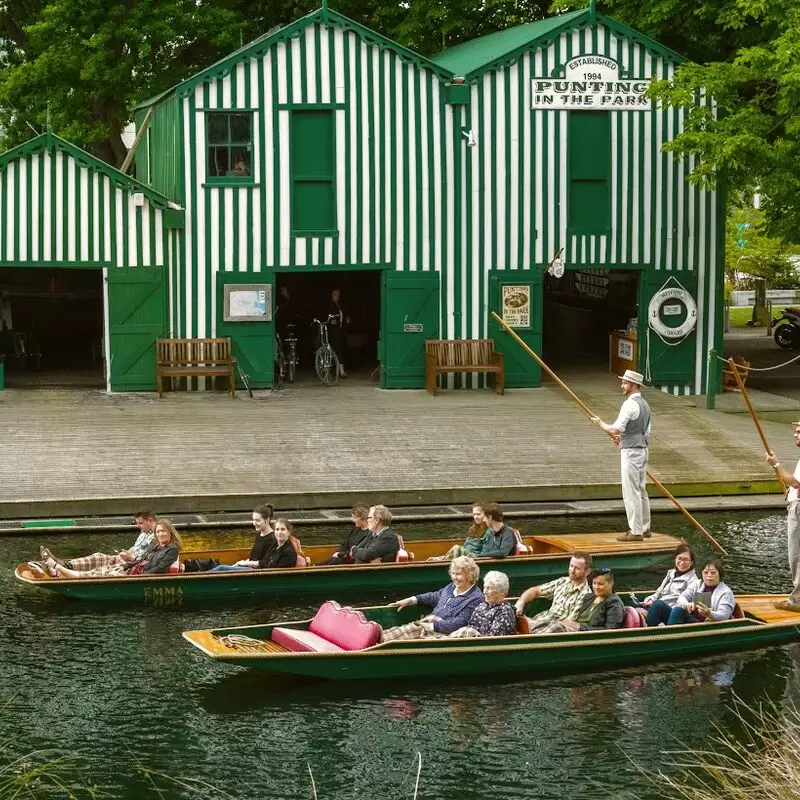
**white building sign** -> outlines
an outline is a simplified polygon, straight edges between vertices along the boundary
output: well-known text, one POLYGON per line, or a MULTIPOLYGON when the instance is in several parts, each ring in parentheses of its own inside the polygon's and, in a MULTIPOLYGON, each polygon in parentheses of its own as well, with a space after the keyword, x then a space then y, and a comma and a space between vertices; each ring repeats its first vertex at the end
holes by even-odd
POLYGON ((588 54, 574 58, 566 63, 563 78, 544 77, 532 79, 531 108, 553 110, 565 109, 635 111, 652 111, 652 101, 644 96, 650 83, 649 79, 620 79, 619 63, 605 56, 588 54))

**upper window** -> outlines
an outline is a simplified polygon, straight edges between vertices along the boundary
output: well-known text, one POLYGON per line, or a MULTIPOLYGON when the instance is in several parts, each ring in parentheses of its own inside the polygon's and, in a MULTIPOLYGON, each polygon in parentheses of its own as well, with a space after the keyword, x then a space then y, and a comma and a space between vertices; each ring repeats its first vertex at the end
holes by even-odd
POLYGON ((610 113, 597 111, 569 111, 569 166, 568 231, 574 234, 610 234, 611 206, 610 197, 611 175, 611 144, 610 113))
POLYGON ((253 150, 252 113, 209 112, 206 116, 208 162, 207 176, 211 179, 221 179, 239 181, 252 181, 253 161, 252 156, 253 150))
POLYGON ((292 207, 291 229, 293 234, 302 236, 329 235, 336 232, 334 111, 330 110, 303 110, 291 111, 291 139, 292 207))

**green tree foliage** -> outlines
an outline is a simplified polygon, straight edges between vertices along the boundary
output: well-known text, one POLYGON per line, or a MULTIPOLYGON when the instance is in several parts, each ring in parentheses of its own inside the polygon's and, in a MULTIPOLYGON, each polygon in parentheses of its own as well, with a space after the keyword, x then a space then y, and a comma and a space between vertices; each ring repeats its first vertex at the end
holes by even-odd
POLYGON ((748 205, 746 200, 741 206, 733 207, 726 222, 726 251, 725 258, 727 281, 732 285, 738 285, 742 282, 737 278, 743 273, 751 277, 766 278, 768 288, 790 288, 800 285, 796 271, 789 258, 791 250, 782 239, 770 236, 766 232, 766 223, 764 211, 748 205))
POLYGON ((110 163, 120 164, 126 154, 120 135, 137 102, 170 86, 180 79, 238 46, 242 18, 237 9, 223 3, 198 0, 37 0, 31 3, 13 0, 0 6, 0 30, 5 35, 6 67, 0 73, 0 123, 5 129, 5 146, 13 145, 43 130, 49 102, 54 130, 66 138, 90 149, 110 163))

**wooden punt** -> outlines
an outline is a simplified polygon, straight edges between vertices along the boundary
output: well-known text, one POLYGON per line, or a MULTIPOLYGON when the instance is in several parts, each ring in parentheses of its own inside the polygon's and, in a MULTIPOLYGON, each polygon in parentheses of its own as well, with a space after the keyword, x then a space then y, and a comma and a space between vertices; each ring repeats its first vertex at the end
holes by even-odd
MULTIPOLYGON (((611 669, 639 663, 703 656, 790 642, 800 638, 800 615, 776 610, 772 604, 785 595, 749 595, 736 597, 745 617, 724 622, 604 631, 464 639, 398 641, 381 644, 359 651, 330 653, 292 652, 270 640, 272 627, 306 628, 311 620, 246 627, 185 631, 183 637, 209 657, 218 661, 293 675, 342 680, 463 676, 523 672, 527 675, 573 671, 611 669)), ((388 627, 407 622, 421 615, 419 608, 397 609, 387 606, 360 608, 366 617, 388 627)))
MULTIPOLYGON (((406 549, 415 554, 414 562, 223 572, 184 573, 147 576, 127 576, 77 579, 52 578, 33 571, 26 562, 16 567, 15 576, 30 586, 72 598, 136 602, 148 605, 175 606, 192 599, 253 597, 309 594, 345 597, 347 593, 426 591, 447 582, 448 562, 427 562, 428 557, 445 553, 452 545, 462 543, 463 539, 406 541, 406 549)), ((679 540, 671 536, 655 533, 643 542, 627 543, 617 541, 618 532, 608 533, 526 536, 523 542, 534 549, 532 555, 480 560, 482 572, 497 568, 508 575, 513 591, 521 591, 529 586, 564 574, 572 553, 582 551, 592 555, 595 567, 611 567, 618 571, 640 571, 660 564, 669 559, 679 540)), ((184 552, 181 558, 215 558, 226 565, 248 556, 248 548, 184 552)), ((316 545, 302 548, 314 565, 324 561, 336 551, 336 545, 316 545)))

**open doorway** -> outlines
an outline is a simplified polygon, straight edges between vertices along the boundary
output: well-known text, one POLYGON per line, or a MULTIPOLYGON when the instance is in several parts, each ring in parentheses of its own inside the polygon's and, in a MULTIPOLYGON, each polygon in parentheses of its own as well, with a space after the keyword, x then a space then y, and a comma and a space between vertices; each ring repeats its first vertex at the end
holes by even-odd
POLYGON ((301 385, 319 383, 314 368, 314 353, 317 347, 318 329, 313 323, 314 317, 324 321, 336 310, 333 298, 333 291, 339 289, 338 301, 342 311, 343 326, 337 331, 334 326, 329 327, 330 340, 345 370, 348 380, 367 383, 377 379, 377 347, 380 331, 380 270, 351 270, 292 273, 277 273, 276 278, 276 331, 284 343, 291 331, 297 339, 297 353, 299 361, 295 381, 301 385))
POLYGON ((57 386, 104 387, 102 342, 103 338, 103 274, 101 269, 79 269, 24 267, 2 267, 0 271, 0 298, 2 302, 2 320, 0 324, 0 351, 5 357, 6 384, 10 388, 32 388, 57 386))
POLYGON ((615 332, 628 331, 635 338, 638 303, 639 270, 586 269, 566 271, 560 279, 545 273, 543 295, 543 346, 544 360, 557 371, 569 373, 605 372, 616 367, 610 364, 610 338, 615 332))

